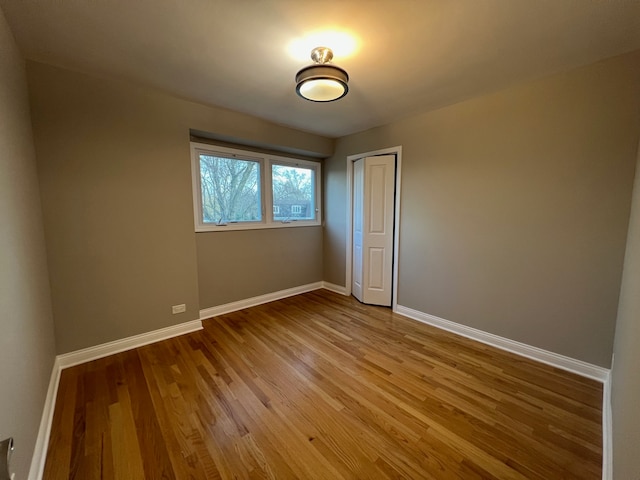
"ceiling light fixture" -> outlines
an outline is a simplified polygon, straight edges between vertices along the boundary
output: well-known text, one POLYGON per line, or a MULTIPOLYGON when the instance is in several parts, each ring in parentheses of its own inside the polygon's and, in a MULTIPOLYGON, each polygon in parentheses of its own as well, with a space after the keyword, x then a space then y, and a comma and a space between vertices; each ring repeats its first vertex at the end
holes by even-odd
POLYGON ((326 47, 315 47, 311 53, 311 58, 314 62, 314 65, 307 66, 299 71, 296 76, 296 91, 298 95, 307 100, 318 102, 328 102, 337 100, 345 96, 349 92, 348 83, 349 77, 346 71, 339 67, 329 64, 333 57, 333 51, 326 47))

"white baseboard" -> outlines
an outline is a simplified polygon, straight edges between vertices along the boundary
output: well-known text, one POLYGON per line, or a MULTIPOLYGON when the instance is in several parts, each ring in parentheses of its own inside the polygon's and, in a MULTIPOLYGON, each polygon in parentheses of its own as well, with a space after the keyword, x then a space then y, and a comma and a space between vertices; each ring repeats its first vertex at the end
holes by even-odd
POLYGON ((612 438, 613 432, 612 419, 611 386, 611 375, 610 372, 603 383, 602 427, 602 480, 613 480, 613 451, 612 438))
POLYGON ((29 480, 41 480, 43 475, 54 412, 61 370, 58 358, 55 358, 47 392, 35 445, 28 477, 29 480))
POLYGON ((63 369, 94 360, 142 346, 202 329, 202 321, 199 319, 137 335, 68 353, 57 356, 61 369, 63 369))
POLYGON ((323 288, 323 282, 318 282, 309 284, 254 297, 221 305, 200 310, 200 318, 201 320, 251 307, 285 298, 323 288))
POLYGON ((337 285, 327 282, 323 281, 322 284, 322 288, 342 295, 347 295, 346 288, 347 287, 337 285))
POLYGON ((538 348, 463 325, 406 307, 398 305, 396 312, 410 318, 492 346, 564 370, 604 383, 608 377, 610 370, 605 368, 538 348))

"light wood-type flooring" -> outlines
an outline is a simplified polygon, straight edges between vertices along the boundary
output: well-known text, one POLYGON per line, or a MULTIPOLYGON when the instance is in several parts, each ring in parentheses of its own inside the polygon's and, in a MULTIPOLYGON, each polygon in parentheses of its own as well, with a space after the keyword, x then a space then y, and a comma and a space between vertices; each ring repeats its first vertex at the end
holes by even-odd
POLYGON ((319 290, 203 321, 204 330, 143 347, 64 370, 60 382, 44 478, 51 479, 409 479, 601 479, 601 414, 602 388, 599 383, 415 322, 383 308, 361 305, 352 298, 319 290))

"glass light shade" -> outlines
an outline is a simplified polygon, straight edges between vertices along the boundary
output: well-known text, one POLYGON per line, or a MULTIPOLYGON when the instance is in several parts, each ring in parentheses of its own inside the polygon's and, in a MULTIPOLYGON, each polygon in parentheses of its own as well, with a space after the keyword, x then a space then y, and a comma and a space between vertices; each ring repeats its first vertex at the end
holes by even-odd
POLYGON ((345 96, 348 92, 348 74, 342 69, 334 65, 320 64, 316 64, 301 69, 296 76, 296 91, 301 97, 311 101, 320 102, 328 102, 336 100, 345 96))
POLYGON ((329 79, 311 79, 304 82, 300 85, 299 92, 300 95, 307 99, 318 102, 326 102, 335 100, 342 97, 345 93, 345 86, 337 80, 329 79))

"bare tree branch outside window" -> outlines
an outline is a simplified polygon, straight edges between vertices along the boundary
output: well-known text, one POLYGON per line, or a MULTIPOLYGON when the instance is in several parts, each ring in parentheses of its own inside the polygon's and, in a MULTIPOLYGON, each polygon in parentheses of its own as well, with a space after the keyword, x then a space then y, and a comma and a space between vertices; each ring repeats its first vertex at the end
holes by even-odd
POLYGON ((207 223, 244 222, 261 221, 260 164, 255 161, 205 155, 200 154, 200 170, 202 201, 203 222, 207 223))

